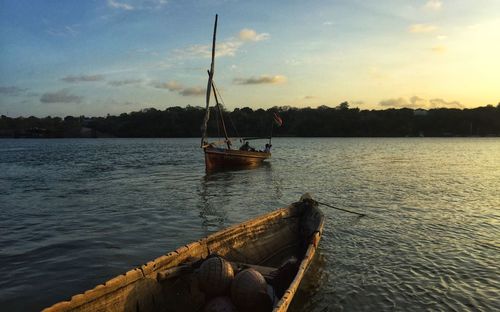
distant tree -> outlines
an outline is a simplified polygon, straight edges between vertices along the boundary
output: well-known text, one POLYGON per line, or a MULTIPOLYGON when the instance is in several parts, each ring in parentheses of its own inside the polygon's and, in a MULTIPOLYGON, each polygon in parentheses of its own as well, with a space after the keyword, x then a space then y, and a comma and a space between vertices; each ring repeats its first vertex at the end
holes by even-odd
POLYGON ((345 110, 349 109, 349 103, 347 101, 343 101, 345 102, 340 103, 336 108, 340 110, 345 110))

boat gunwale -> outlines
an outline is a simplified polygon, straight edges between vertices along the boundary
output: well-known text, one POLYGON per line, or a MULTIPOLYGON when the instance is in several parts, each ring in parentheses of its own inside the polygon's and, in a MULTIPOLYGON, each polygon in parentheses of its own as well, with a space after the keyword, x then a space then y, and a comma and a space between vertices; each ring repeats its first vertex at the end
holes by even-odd
POLYGON ((298 270, 293 280, 283 295, 278 302, 273 308, 272 312, 282 312, 287 310, 293 299, 304 276, 312 261, 322 235, 325 219, 324 214, 318 209, 320 213, 320 222, 316 230, 314 231, 313 236, 308 243, 308 247, 304 255, 298 270))

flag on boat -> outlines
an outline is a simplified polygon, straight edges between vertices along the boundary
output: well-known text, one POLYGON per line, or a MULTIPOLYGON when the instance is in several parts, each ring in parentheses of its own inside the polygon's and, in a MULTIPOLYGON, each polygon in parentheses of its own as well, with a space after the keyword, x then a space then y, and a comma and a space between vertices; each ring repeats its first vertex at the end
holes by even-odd
POLYGON ((277 125, 281 127, 283 123, 283 121, 281 117, 276 113, 274 113, 274 121, 275 121, 277 125))

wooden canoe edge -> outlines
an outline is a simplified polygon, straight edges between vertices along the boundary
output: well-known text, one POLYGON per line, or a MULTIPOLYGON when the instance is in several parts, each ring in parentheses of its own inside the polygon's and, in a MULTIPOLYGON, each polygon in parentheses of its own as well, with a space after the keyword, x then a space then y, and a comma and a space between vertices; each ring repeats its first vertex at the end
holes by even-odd
POLYGON ((283 296, 273 309, 273 312, 285 312, 288 308, 291 303, 294 296, 314 256, 320 239, 322 235, 324 224, 324 216, 321 212, 321 219, 319 224, 315 233, 309 242, 307 250, 301 263, 298 271, 295 277, 289 287, 285 292, 283 296))
POLYGON ((212 242, 216 242, 219 237, 229 236, 237 233, 246 228, 258 225, 279 217, 291 216, 297 213, 300 206, 301 202, 297 202, 290 205, 262 215, 248 221, 234 225, 218 232, 212 234, 204 238, 181 247, 172 252, 161 256, 139 267, 130 270, 123 274, 117 276, 83 293, 72 296, 70 300, 58 302, 53 305, 42 310, 42 312, 54 312, 78 310, 86 303, 97 301, 103 297, 108 296, 142 279, 147 279, 156 282, 156 276, 161 271, 175 266, 187 261, 193 255, 199 259, 207 257, 210 252, 209 248, 212 242))
POLYGON ((128 285, 135 282, 140 279, 144 277, 143 273, 140 268, 135 268, 121 275, 115 277, 109 280, 102 284, 97 285, 95 288, 88 290, 83 293, 72 296, 69 301, 64 301, 57 303, 50 307, 44 309, 42 312, 65 311, 75 308, 83 304, 96 299, 101 296, 108 294, 128 285))

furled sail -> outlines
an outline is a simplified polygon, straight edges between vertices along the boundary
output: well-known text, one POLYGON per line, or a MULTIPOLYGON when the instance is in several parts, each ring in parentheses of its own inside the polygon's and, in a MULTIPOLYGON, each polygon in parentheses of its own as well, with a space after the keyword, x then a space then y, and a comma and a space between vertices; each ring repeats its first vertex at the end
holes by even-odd
POLYGON ((216 35, 218 15, 216 13, 214 27, 212 47, 211 64, 210 68, 208 81, 207 85, 206 102, 206 110, 204 118, 201 129, 202 130, 201 147, 202 147, 206 144, 207 132, 207 126, 210 114, 210 110, 209 106, 212 86, 212 83, 214 72, 215 46, 216 42, 216 35))

